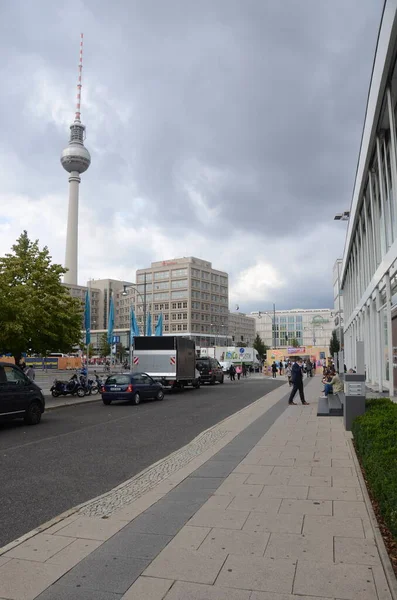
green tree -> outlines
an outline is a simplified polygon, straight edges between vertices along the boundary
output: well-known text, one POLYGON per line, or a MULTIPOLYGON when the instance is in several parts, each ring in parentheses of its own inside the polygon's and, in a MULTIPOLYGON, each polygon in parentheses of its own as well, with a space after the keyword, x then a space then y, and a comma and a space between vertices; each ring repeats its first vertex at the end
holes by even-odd
POLYGON ((70 352, 80 343, 82 326, 82 306, 79 300, 71 297, 67 288, 61 284, 60 277, 67 271, 60 264, 52 264, 47 246, 40 250, 38 240, 31 242, 25 230, 12 247, 12 252, 0 258, 0 353, 11 353, 18 363, 23 352, 45 355, 50 352, 70 352))
POLYGON ((259 334, 257 334, 254 341, 253 346, 253 347, 257 352, 259 356, 263 359, 266 358, 266 354, 269 347, 264 343, 259 334))
POLYGON ((330 340, 330 344, 329 348, 330 354, 333 357, 335 353, 338 353, 340 349, 340 344, 338 339, 337 336, 336 330, 333 330, 332 335, 330 340))
MULTIPOLYGON (((96 353, 95 349, 91 343, 89 346, 89 358, 92 358, 96 353)), ((85 356, 87 353, 87 347, 84 343, 83 345, 82 343, 81 348, 85 356)))
POLYGON ((300 344, 296 338, 293 338, 290 343, 290 346, 294 348, 299 348, 300 346, 300 344))
POLYGON ((111 345, 108 343, 107 334, 105 331, 101 336, 99 342, 99 353, 101 357, 106 357, 110 355, 111 351, 111 345))

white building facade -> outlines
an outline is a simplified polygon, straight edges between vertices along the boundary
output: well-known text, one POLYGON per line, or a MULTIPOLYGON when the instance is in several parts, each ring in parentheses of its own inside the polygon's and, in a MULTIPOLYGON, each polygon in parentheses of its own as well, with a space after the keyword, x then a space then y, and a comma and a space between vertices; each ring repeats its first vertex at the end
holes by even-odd
POLYGON ((252 347, 256 334, 256 321, 252 316, 248 316, 244 313, 236 312, 229 312, 229 317, 228 326, 229 336, 234 344, 238 346, 239 345, 244 344, 248 347, 252 347))
POLYGON ((291 309, 293 310, 267 311, 260 311, 252 312, 251 316, 255 318, 256 324, 256 333, 259 334, 263 342, 271 348, 286 348, 292 345, 292 341, 296 340, 300 347, 308 347, 315 346, 328 347, 334 326, 334 318, 332 309, 291 309))
POLYGON ((344 337, 345 359, 348 368, 356 366, 356 341, 364 341, 367 384, 380 391, 386 390, 393 396, 397 385, 396 379, 397 317, 397 154, 396 145, 397 87, 397 0, 386 0, 378 40, 368 99, 367 107, 343 259, 341 282, 344 302, 344 337))

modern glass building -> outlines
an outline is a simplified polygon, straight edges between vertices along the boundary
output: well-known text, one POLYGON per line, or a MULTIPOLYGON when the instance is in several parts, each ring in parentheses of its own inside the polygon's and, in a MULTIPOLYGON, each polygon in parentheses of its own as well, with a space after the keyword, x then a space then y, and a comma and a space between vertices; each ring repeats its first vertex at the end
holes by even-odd
POLYGON ((341 272, 341 284, 343 296, 345 361, 349 369, 356 365, 356 340, 364 342, 367 383, 380 390, 385 389, 392 395, 397 387, 397 140, 396 131, 397 107, 397 0, 386 0, 379 32, 358 162, 341 272))

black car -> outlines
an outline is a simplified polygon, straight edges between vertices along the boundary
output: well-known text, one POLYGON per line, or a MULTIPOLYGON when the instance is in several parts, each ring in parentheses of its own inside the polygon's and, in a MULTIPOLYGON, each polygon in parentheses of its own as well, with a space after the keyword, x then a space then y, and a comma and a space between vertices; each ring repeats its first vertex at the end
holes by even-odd
POLYGON ((45 409, 45 400, 40 388, 26 376, 20 368, 12 364, 4 362, 0 362, 0 419, 8 419, 23 418, 26 424, 31 425, 38 424, 45 409))
POLYGON ((222 384, 224 383, 224 375, 223 370, 219 362, 215 359, 211 357, 202 357, 196 360, 196 367, 200 374, 200 381, 203 383, 208 383, 212 385, 216 383, 217 381, 222 384))
POLYGON ((133 373, 126 373, 114 374, 108 377, 101 389, 102 400, 104 404, 109 405, 112 401, 119 400, 130 401, 136 405, 140 404, 141 400, 148 399, 164 400, 164 393, 162 384, 153 380, 147 373, 133 373))

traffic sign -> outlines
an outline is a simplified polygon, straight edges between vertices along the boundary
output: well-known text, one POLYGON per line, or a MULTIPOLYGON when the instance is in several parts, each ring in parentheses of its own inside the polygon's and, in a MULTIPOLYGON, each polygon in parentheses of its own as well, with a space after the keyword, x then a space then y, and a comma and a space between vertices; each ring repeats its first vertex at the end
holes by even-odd
POLYGON ((116 336, 115 334, 112 338, 112 343, 115 344, 116 344, 120 343, 120 336, 116 336))

